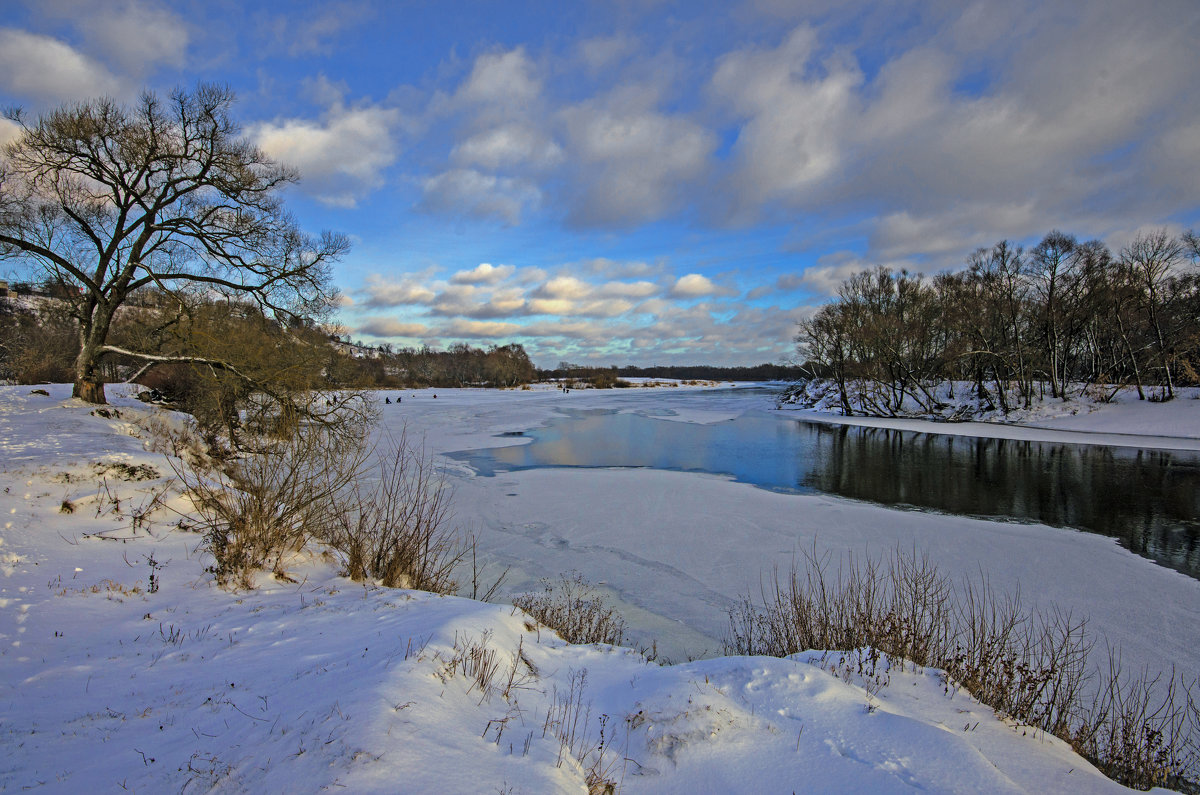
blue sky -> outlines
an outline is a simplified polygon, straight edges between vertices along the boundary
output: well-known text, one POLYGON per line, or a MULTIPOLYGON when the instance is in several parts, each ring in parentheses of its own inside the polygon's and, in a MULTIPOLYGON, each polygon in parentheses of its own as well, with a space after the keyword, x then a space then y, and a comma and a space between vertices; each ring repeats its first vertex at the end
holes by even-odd
MULTIPOLYGON (((37 0, 0 7, 0 103, 36 112, 103 94, 131 101, 145 87, 161 92, 202 81, 228 83, 239 94, 235 112, 248 138, 303 174, 287 201, 306 231, 339 230, 355 240, 336 277, 344 298, 339 320, 353 337, 375 345, 524 344, 537 364, 751 364, 788 358, 795 327, 849 274, 875 263, 927 272, 959 266, 973 249, 1005 238, 1028 245, 1055 228, 1119 248, 1143 228, 1179 231, 1200 225, 1200 7, 1194 0, 1139 2, 785 2, 360 2, 296 3, 37 0)), ((0 121, 0 141, 15 133, 0 121)))

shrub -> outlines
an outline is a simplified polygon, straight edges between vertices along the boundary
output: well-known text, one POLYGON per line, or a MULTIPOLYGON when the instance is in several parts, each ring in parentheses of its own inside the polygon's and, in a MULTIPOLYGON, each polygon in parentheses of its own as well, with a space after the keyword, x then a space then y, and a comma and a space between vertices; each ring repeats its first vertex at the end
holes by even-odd
POLYGON ((443 593, 454 592, 456 585, 451 576, 452 570, 463 558, 466 550, 461 534, 450 523, 450 494, 442 474, 435 469, 425 452, 408 446, 405 436, 379 456, 380 463, 379 478, 364 486, 364 479, 356 478, 342 496, 322 539, 343 555, 347 575, 356 580, 374 579, 388 587, 404 587, 443 593))
POLYGON ((259 451, 211 468, 197 456, 169 460, 194 503, 199 520, 197 528, 204 536, 203 549, 213 557, 212 572, 220 584, 250 587, 253 571, 269 566, 280 574, 283 554, 301 549, 310 538, 322 535, 322 529, 331 525, 343 490, 359 475, 368 451, 362 439, 348 440, 318 430, 307 429, 288 438, 268 443, 259 451))
POLYGON ((1170 786, 1196 792, 1200 776, 1200 711, 1197 681, 1178 677, 1122 677, 1118 653, 1110 650, 1108 670, 1094 671, 1087 662, 1091 648, 1085 621, 1063 613, 1029 613, 1022 609, 1019 593, 1001 598, 985 584, 965 582, 959 590, 924 556, 896 553, 885 561, 848 559, 833 577, 829 573, 829 558, 806 552, 802 571, 794 563, 787 578, 776 576, 757 603, 747 596, 731 611, 727 654, 786 656, 808 650, 847 650, 841 665, 873 676, 878 653, 945 670, 951 682, 1001 713, 1065 739, 1109 777, 1130 787, 1170 786), (1085 703, 1084 692, 1091 685, 1092 703, 1085 703))
POLYGON ((561 575, 557 583, 544 579, 542 592, 520 596, 512 603, 541 623, 553 629, 565 640, 571 643, 602 643, 619 646, 626 630, 626 622, 615 609, 608 606, 603 595, 596 592, 578 572, 571 576, 561 575))

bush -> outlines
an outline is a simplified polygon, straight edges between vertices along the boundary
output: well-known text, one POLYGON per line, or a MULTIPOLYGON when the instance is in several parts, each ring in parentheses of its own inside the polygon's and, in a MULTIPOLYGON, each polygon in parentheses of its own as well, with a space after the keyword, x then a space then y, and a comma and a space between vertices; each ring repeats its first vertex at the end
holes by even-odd
POLYGON ((318 537, 333 523, 343 491, 360 473, 367 454, 363 441, 348 441, 318 430, 306 429, 285 439, 266 442, 259 452, 210 467, 208 460, 193 456, 169 460, 189 494, 199 517, 198 529, 204 536, 203 548, 215 560, 210 569, 220 584, 251 588, 253 571, 268 567, 282 575, 282 558, 286 553, 299 550, 314 536, 318 537))
POLYGON ((450 524, 449 494, 442 477, 422 451, 411 449, 404 438, 377 451, 368 446, 365 424, 358 435, 349 432, 356 426, 326 426, 310 423, 279 439, 260 435, 258 452, 227 460, 214 458, 165 438, 162 447, 183 455, 169 460, 193 501, 199 520, 196 529, 203 534, 202 548, 214 559, 210 570, 221 585, 250 588, 254 571, 269 568, 282 575, 283 557, 314 540, 327 544, 342 557, 345 574, 355 580, 375 580, 387 587, 405 587, 450 594, 457 587, 450 573, 471 548, 450 524))
POLYGON ((802 572, 795 564, 786 579, 775 578, 758 603, 746 596, 730 613, 729 654, 786 656, 808 650, 846 650, 842 664, 873 676, 878 653, 945 670, 951 682, 1006 716, 1061 737, 1115 781, 1133 787, 1170 786, 1195 791, 1200 778, 1200 710, 1196 698, 1198 682, 1171 675, 1169 681, 1144 674, 1129 680, 1121 675, 1118 653, 1110 651, 1108 670, 1094 672, 1087 662, 1091 648, 1084 621, 1063 613, 1026 613, 1018 594, 1000 598, 985 584, 966 582, 959 590, 924 556, 896 553, 883 561, 849 559, 830 577, 829 559, 806 553, 802 572), (1088 685, 1095 695, 1089 705, 1083 696, 1088 685))
POLYGON ((458 531, 450 525, 450 493, 440 472, 436 471, 424 451, 409 447, 404 436, 381 455, 379 479, 363 486, 363 479, 355 479, 342 496, 322 539, 343 555, 347 575, 356 580, 376 579, 385 587, 402 587, 444 593, 453 592, 457 586, 451 576, 452 569, 463 559, 466 548, 458 531))
POLYGON ((593 589, 578 572, 572 576, 562 575, 557 583, 544 579, 541 593, 521 595, 512 603, 543 624, 554 630, 565 640, 571 643, 602 643, 619 646, 626 630, 626 622, 615 609, 608 606, 604 597, 593 589))

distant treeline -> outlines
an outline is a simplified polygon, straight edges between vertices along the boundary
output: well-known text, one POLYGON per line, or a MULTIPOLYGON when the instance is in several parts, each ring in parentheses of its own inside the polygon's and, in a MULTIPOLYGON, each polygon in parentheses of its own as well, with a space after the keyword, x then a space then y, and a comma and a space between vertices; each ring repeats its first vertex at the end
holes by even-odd
POLYGON ((554 379, 570 379, 585 381, 625 378, 671 379, 685 381, 757 381, 794 380, 803 376, 806 372, 801 366, 764 363, 754 366, 727 367, 704 365, 635 367, 631 366, 605 368, 560 362, 557 368, 537 371, 541 380, 554 379))
MULTIPOLYGON (((197 356, 235 362, 241 372, 270 382, 282 380, 312 388, 431 387, 512 387, 532 382, 537 374, 525 350, 517 344, 479 348, 459 343, 442 352, 428 347, 393 349, 389 346, 371 347, 353 344, 312 322, 281 324, 250 303, 210 300, 183 308, 159 293, 147 292, 128 302, 116 316, 110 341, 115 345, 165 356, 187 352, 197 356)), ((18 383, 71 382, 80 346, 78 322, 70 315, 68 304, 47 291, 39 291, 40 299, 32 302, 0 298, 0 379, 18 383)), ((233 378, 205 364, 170 363, 157 365, 140 374, 137 381, 172 396, 217 389, 218 382, 232 383, 233 378)), ((145 363, 109 352, 102 360, 101 369, 106 382, 124 381, 145 363)))
POLYGON ((941 273, 930 279, 881 267, 859 273, 841 284, 836 299, 801 325, 797 340, 799 353, 808 358, 811 374, 835 381, 844 410, 892 415, 906 405, 937 410, 936 386, 947 381, 971 382, 980 400, 1007 412, 1015 403, 1028 407, 1037 396, 1065 397, 1092 386, 1103 385, 1109 397, 1119 386, 1135 386, 1140 398, 1173 399, 1176 387, 1200 383, 1200 241, 1192 232, 1176 238, 1164 232, 1142 234, 1116 256, 1099 241, 1082 242, 1055 230, 1029 251, 1005 241, 971 254, 963 270, 941 273))

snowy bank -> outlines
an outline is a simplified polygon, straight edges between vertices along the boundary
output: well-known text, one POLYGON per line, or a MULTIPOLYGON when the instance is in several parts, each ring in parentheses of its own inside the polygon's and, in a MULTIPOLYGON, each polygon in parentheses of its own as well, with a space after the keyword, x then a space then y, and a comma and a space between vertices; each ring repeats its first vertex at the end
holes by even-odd
MULTIPOLYGON (((893 665, 885 688, 839 674, 836 657, 716 658, 674 666, 654 666, 629 649, 568 645, 512 608, 410 591, 364 587, 342 579, 318 551, 290 562, 291 584, 263 575, 252 592, 232 593, 215 588, 196 549, 199 538, 177 522, 186 505, 173 491, 161 456, 147 452, 142 423, 160 413, 111 388, 114 406, 97 411, 69 398, 69 387, 56 386, 44 397, 25 387, 0 387, 0 449, 4 450, 0 563, 0 790, 295 792, 345 787, 350 791, 579 792, 607 780, 630 792, 892 791, 1097 792, 1121 790, 1055 739, 1007 722, 944 682, 940 672, 893 665)), ((507 414, 521 395, 443 394, 437 405, 450 413, 507 414)), ((443 433, 441 444, 483 433, 477 426, 443 433)), ((700 477, 703 485, 737 486, 700 477)))
POLYGON ((1174 400, 1163 402, 1140 400, 1132 387, 1116 391, 1107 402, 1079 394, 1065 401, 1047 396, 1024 408, 1014 398, 1014 408, 1006 414, 996 409, 981 410, 968 385, 959 384, 951 395, 943 386, 937 394, 945 406, 944 416, 935 417, 914 407, 910 415, 897 417, 844 415, 838 401, 836 388, 827 382, 813 381, 797 392, 783 398, 780 407, 806 419, 844 424, 954 435, 1067 443, 1186 450, 1200 450, 1200 388, 1180 388, 1174 400), (947 420, 946 416, 978 418, 970 421, 947 420))

